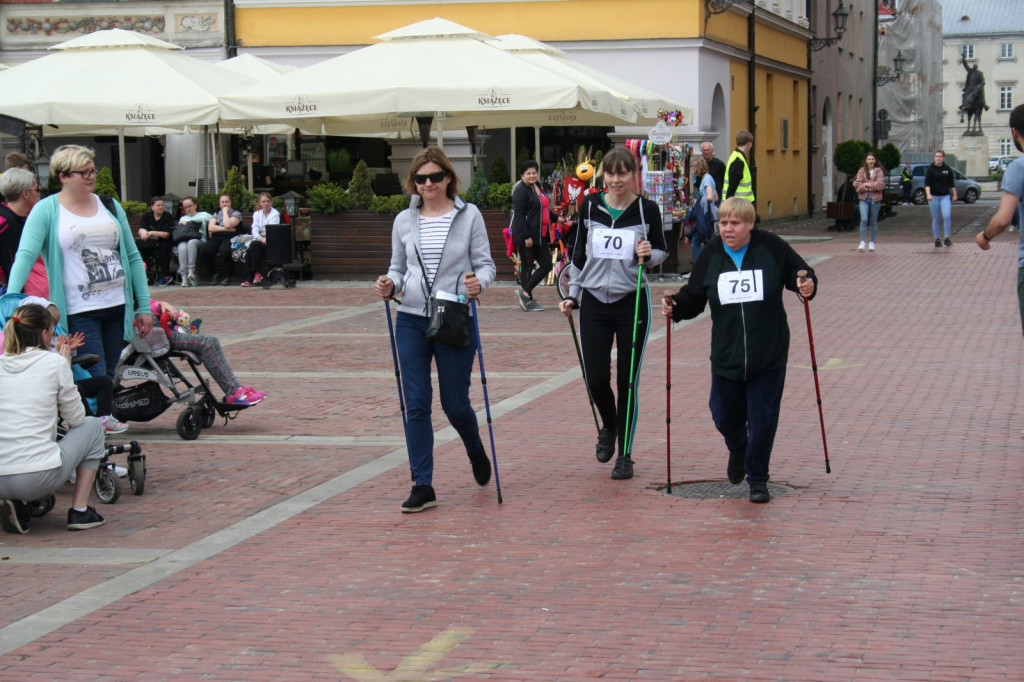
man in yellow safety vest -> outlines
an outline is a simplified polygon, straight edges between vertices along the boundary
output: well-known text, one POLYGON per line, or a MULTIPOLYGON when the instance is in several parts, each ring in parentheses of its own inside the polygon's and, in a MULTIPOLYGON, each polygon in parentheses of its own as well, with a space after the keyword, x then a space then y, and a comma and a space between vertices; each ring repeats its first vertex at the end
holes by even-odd
POLYGON ((741 130, 736 133, 736 148, 731 154, 728 160, 723 194, 724 198, 739 197, 754 203, 755 199, 752 176, 748 159, 753 143, 753 136, 748 130, 741 130))

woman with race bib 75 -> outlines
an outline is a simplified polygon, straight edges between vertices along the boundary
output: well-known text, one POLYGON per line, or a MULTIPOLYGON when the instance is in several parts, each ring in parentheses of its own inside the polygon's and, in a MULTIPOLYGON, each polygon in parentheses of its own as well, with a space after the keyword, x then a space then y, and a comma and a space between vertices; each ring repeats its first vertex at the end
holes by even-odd
POLYGON ((667 251, 659 206, 635 194, 638 172, 636 158, 624 148, 615 148, 602 158, 603 178, 607 192, 587 195, 580 206, 579 223, 570 271, 570 296, 559 305, 564 315, 571 316, 573 308, 580 308, 580 334, 584 379, 603 423, 599 431, 595 455, 600 463, 609 462, 618 439, 618 457, 612 473, 612 479, 628 479, 633 477, 632 445, 637 421, 637 395, 638 379, 649 330, 651 304, 645 277, 641 278, 641 291, 637 292, 640 265, 657 266, 665 260, 667 251), (614 340, 617 350, 617 398, 611 387, 611 349, 614 340), (637 345, 634 353, 631 345, 635 337, 637 345), (631 363, 633 378, 632 392, 630 386, 631 363))
POLYGON ((756 217, 754 205, 736 196, 723 202, 719 209, 719 237, 715 237, 701 253, 687 284, 675 294, 665 293, 661 312, 675 321, 697 317, 710 303, 712 324, 711 359, 712 379, 709 405, 716 427, 724 438, 729 451, 727 478, 735 486, 747 478, 752 503, 770 502, 768 487, 770 458, 776 432, 786 372, 790 333, 782 299, 784 289, 797 291, 808 300, 815 296, 817 280, 813 271, 786 241, 774 234, 753 229, 756 217))

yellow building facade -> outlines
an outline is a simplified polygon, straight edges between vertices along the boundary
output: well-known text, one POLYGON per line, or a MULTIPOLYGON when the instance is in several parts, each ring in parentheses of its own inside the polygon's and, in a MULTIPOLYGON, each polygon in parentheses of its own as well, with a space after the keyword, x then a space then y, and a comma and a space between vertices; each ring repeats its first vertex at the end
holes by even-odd
MULTIPOLYGON (((577 59, 694 107, 695 123, 678 129, 679 138, 697 147, 703 141, 714 142, 717 156, 724 160, 733 147, 735 131, 749 128, 755 137, 753 156, 759 212, 765 220, 803 214, 809 210, 808 176, 810 157, 807 132, 809 80, 807 40, 811 37, 798 0, 770 4, 761 0, 738 2, 721 13, 712 13, 706 0, 499 0, 487 2, 425 2, 393 0, 235 0, 234 29, 240 51, 283 61, 287 55, 298 65, 340 54, 374 42, 374 36, 419 21, 439 16, 491 35, 517 33, 550 43, 577 59)), ((409 68, 445 68, 458 78, 458 64, 420 65, 409 68)), ((615 137, 638 136, 639 130, 619 129, 615 137)))

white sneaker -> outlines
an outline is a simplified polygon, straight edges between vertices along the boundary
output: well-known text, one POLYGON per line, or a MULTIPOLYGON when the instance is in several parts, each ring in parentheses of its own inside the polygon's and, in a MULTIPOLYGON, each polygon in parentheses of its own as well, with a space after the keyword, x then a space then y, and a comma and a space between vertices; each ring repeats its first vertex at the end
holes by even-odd
POLYGON ((874 242, 870 242, 868 246, 868 250, 871 251, 875 251, 875 246, 874 242))
POLYGON ((129 426, 125 423, 119 421, 110 415, 108 415, 101 418, 101 423, 103 423, 106 434, 119 434, 128 430, 129 426))
POLYGON ((864 241, 861 241, 858 246, 857 250, 862 252, 866 250, 865 249, 866 245, 864 241))

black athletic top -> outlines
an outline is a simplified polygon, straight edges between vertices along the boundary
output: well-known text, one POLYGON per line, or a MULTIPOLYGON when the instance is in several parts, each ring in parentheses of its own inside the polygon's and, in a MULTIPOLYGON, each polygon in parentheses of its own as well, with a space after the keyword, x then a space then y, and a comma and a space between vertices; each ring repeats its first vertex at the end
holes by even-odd
POLYGON ((943 163, 940 167, 933 164, 929 165, 928 169, 925 176, 925 186, 929 188, 932 196, 945 196, 950 195, 955 188, 955 179, 953 171, 947 164, 943 163))

